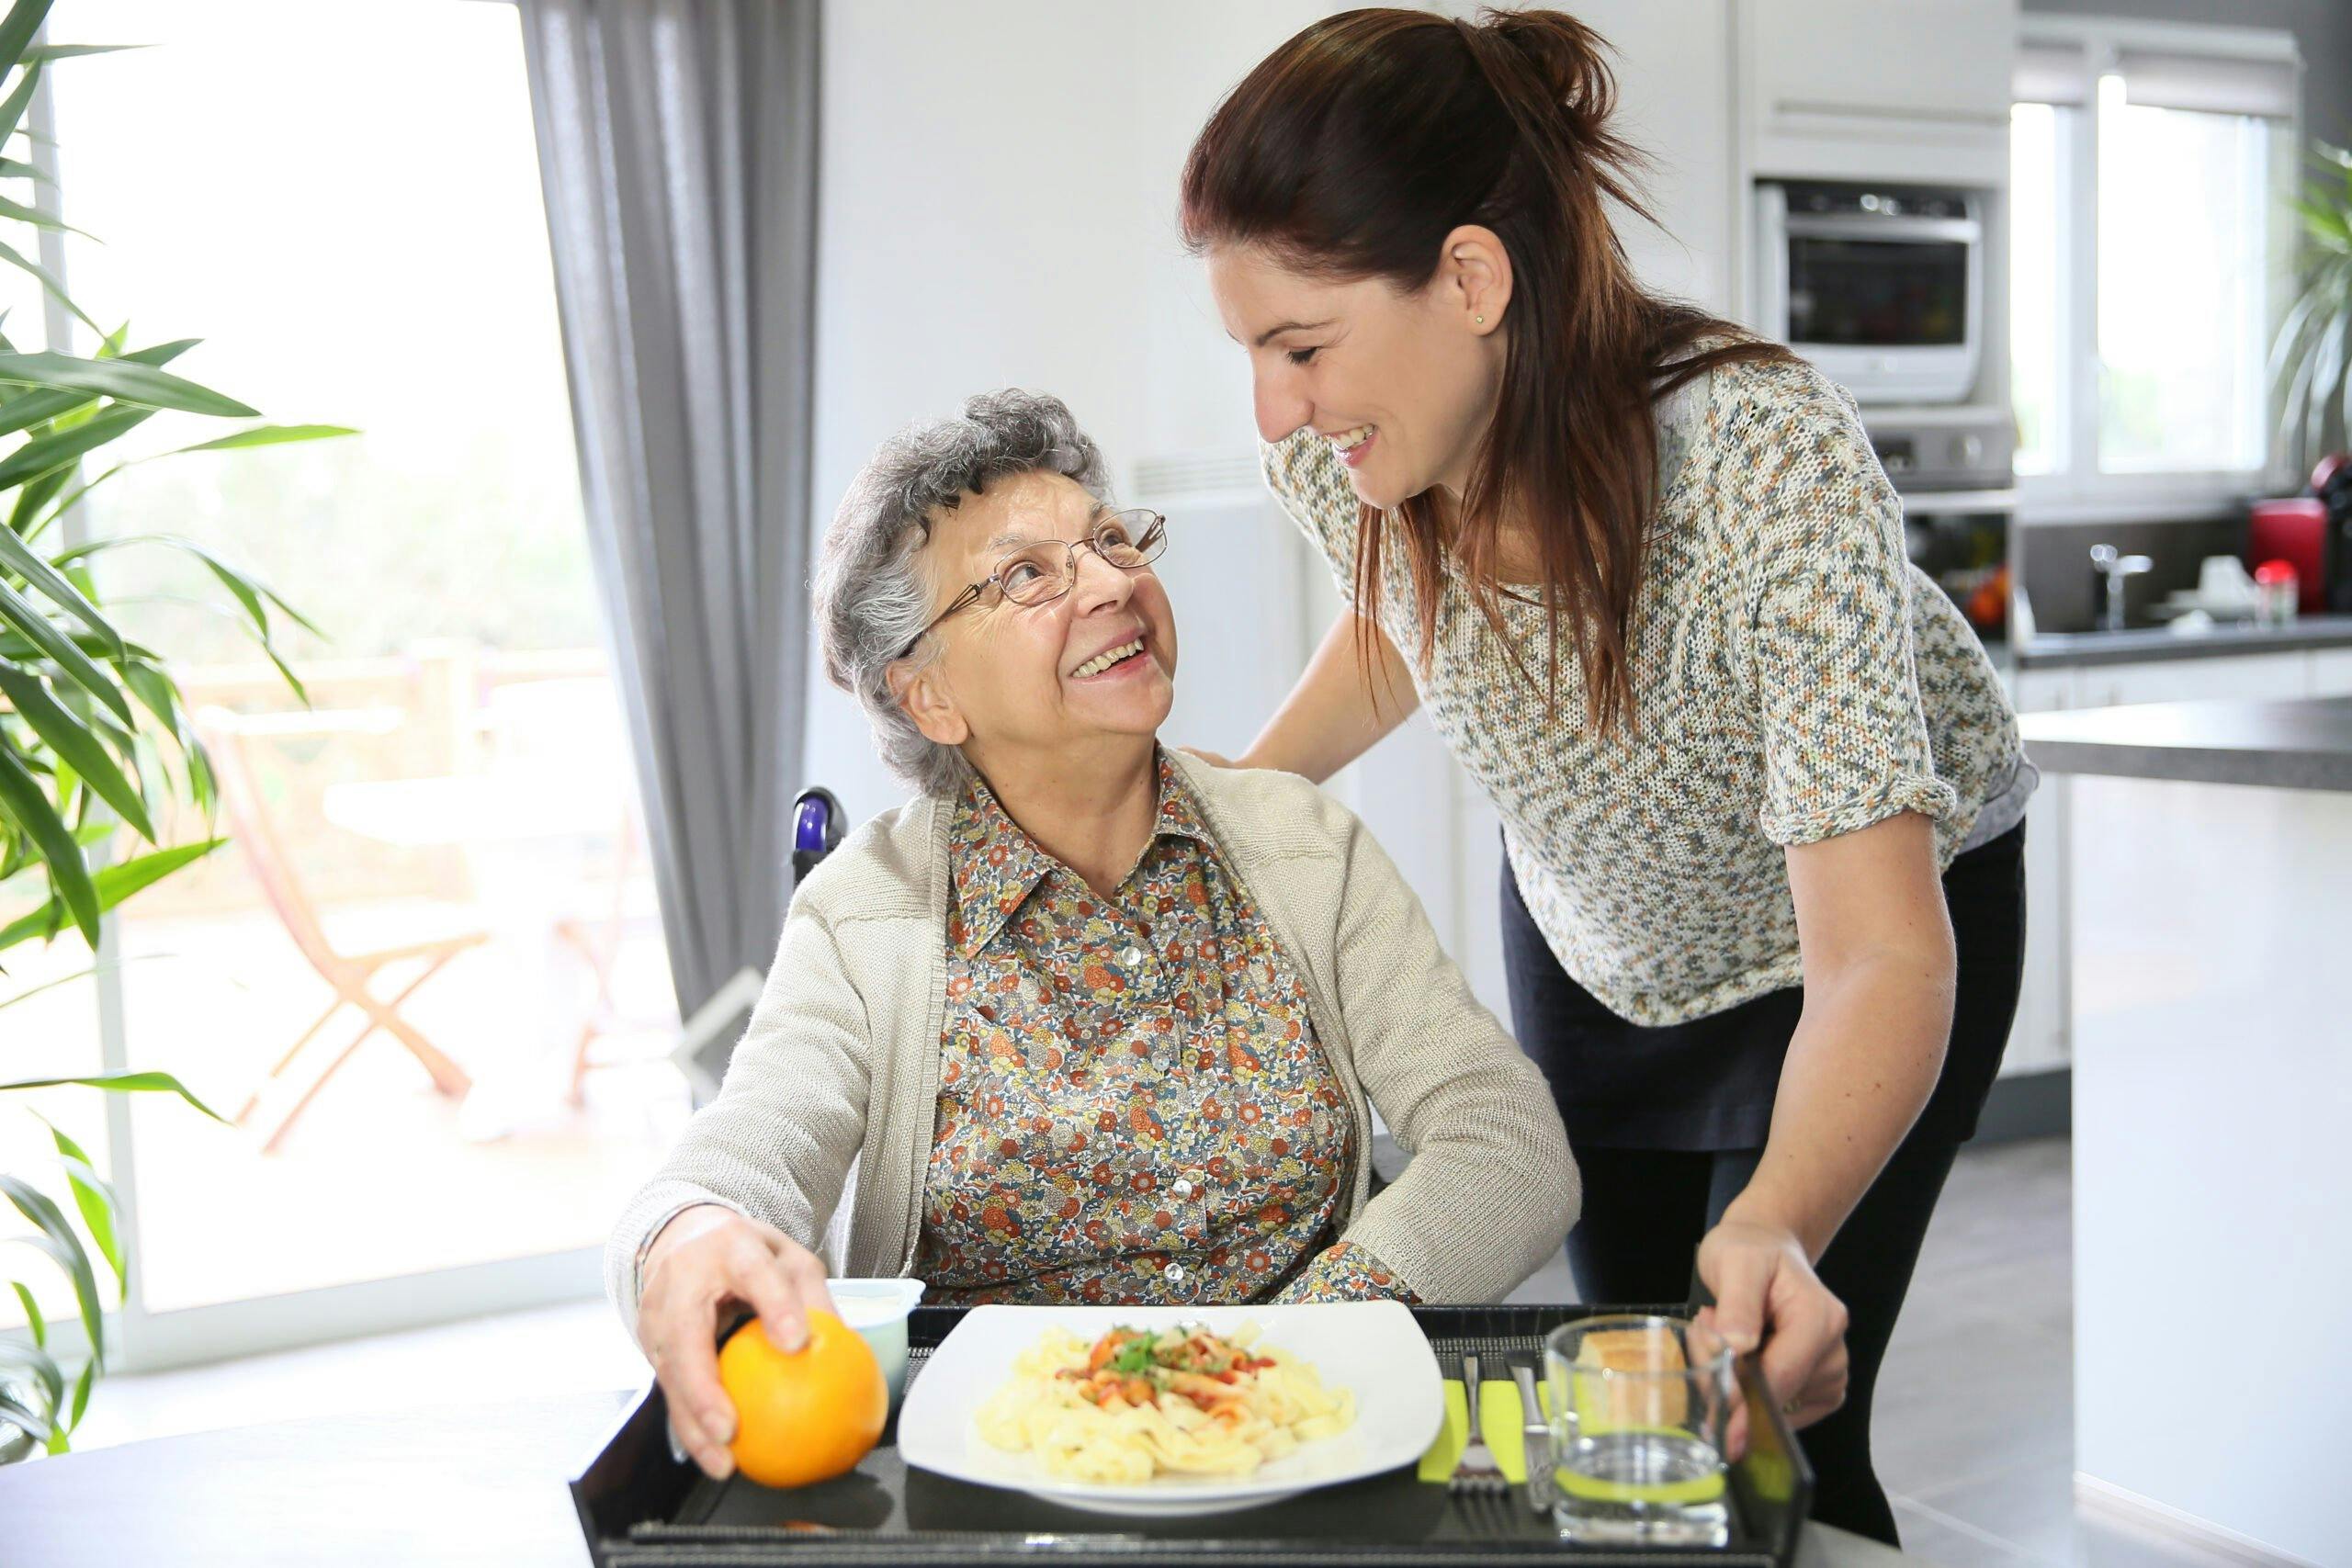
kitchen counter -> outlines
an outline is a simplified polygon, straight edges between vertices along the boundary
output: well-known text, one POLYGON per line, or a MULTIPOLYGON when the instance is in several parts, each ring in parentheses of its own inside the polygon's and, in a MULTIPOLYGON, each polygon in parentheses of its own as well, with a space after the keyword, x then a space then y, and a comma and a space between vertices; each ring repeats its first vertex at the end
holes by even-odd
POLYGON ((2344 1107, 2352 1104, 2352 1034, 2342 980, 2352 924, 2352 697, 2179 703, 2029 714, 2020 724, 2054 810, 2068 823, 2064 887, 2073 1141, 2075 1492, 2083 1501, 2233 1559, 2352 1562, 2352 1524, 2325 1476, 2341 1415, 2313 1399, 2313 1343, 2337 1344, 2352 1293, 2352 1250, 2312 1240, 2341 1234, 2352 1194, 2352 1140, 2345 1137, 2344 1107), (2199 1314, 2236 1304, 2275 1315, 2278 1330, 2214 1337, 2199 1314))
POLYGON ((2256 626, 2250 623, 2220 624, 2201 633, 2176 633, 2161 627, 2041 634, 2011 644, 2014 660, 2019 669, 2047 669, 2292 651, 2330 647, 2352 647, 2352 615, 2309 615, 2281 626, 2256 626))
POLYGON ((2268 701, 2233 700, 2142 705, 2119 707, 2028 714, 2020 718, 2020 730, 2034 762, 2048 772, 2198 783, 2352 792, 2352 696, 2268 701))

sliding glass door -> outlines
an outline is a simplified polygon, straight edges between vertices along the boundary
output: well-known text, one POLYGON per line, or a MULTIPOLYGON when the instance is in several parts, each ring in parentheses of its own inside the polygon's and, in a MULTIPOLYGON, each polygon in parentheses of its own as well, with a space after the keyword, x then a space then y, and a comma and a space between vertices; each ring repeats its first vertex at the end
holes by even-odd
MULTIPOLYGON (((136 1260, 125 1348, 150 1364, 594 1289, 594 1247, 686 1111, 683 1085, 664 1057, 676 1023, 650 873, 590 572, 516 14, 480 0, 60 0, 48 39, 153 47, 59 63, 51 86, 62 217, 105 243, 66 236, 60 260, 75 303, 138 344, 203 338, 175 367, 283 423, 348 424, 357 434, 294 446, 158 457, 100 485, 76 519, 91 539, 179 535, 265 580, 325 635, 279 620, 276 644, 309 701, 217 604, 221 586, 183 551, 129 545, 99 556, 99 583, 129 631, 169 656, 217 761, 229 846, 137 898, 112 924, 103 973, 0 1016, 11 1034, 29 1018, 57 1061, 169 1070, 236 1124, 222 1126, 164 1097, 74 1111, 134 1204, 136 1260)), ((219 434, 165 415, 134 433, 142 456, 219 434)), ((0 981, 8 989, 90 962, 64 942, 0 981)), ((85 355, 95 336, 53 308, 44 313, 85 355)))

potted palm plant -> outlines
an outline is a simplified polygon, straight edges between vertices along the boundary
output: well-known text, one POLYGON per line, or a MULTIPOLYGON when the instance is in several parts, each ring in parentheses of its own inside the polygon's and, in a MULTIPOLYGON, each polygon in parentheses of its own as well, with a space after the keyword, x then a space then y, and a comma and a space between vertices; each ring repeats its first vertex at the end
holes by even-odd
MULTIPOLYGON (((28 254, 35 245, 0 243, 0 263, 28 271, 99 340, 94 355, 19 351, 0 324, 0 1043, 6 1039, 5 1010, 31 993, 8 983, 6 952, 24 943, 77 938, 95 951, 106 912, 222 844, 209 831, 185 842, 164 842, 155 827, 167 802, 187 801, 210 823, 214 780, 164 654, 125 635, 107 613, 92 562, 104 552, 121 548, 182 550, 202 563, 223 594, 222 608, 246 626, 299 695, 301 685, 272 644, 277 617, 311 625, 256 580, 189 542, 153 535, 68 544, 62 520, 94 489, 144 457, 112 459, 111 445, 158 415, 251 421, 257 411, 164 368, 196 346, 197 339, 129 347, 128 327, 106 333, 28 254)), ((130 1274, 116 1194, 87 1153, 62 1129, 42 1123, 54 1163, 38 1174, 0 1169, 0 1194, 30 1228, 29 1247, 7 1251, 68 1280, 87 1349, 71 1376, 27 1276, 11 1270, 7 1280, 28 1320, 25 1338, 0 1336, 0 1462, 66 1449, 107 1361, 101 1320, 108 1294, 123 1300, 130 1274)), ((108 46, 48 46, 35 43, 52 0, 16 0, 0 21, 0 188, 20 187, 26 200, 0 197, 0 224, 22 231, 63 227, 38 198, 45 177, 30 158, 12 158, 44 69, 62 56, 104 52, 108 46)), ((199 1113, 214 1114, 167 1073, 147 1071, 59 1079, 10 1077, 0 1044, 0 1108, 32 1091, 77 1085, 98 1092, 177 1094, 199 1113)), ((153 456, 249 447, 351 434, 340 426, 251 424, 153 456)))
POLYGON ((2271 375, 2282 396, 2280 434, 2298 468, 2308 468, 2320 455, 2342 446, 2352 428, 2352 151, 2314 141, 2310 160, 2313 172, 2291 204, 2301 219, 2306 242, 2298 290, 2282 321, 2268 362, 2271 375))

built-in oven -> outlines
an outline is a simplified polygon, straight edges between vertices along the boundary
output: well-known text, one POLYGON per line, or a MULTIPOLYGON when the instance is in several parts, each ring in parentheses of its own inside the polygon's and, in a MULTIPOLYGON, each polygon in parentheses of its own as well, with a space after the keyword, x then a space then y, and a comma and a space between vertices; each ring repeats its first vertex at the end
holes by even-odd
POLYGON ((1757 184, 1756 317, 1762 333, 1786 343, 1866 403, 1934 404, 1966 400, 1975 389, 1984 337, 1984 226, 1978 195, 1963 189, 1822 182, 1765 181, 1757 184))
POLYGON ((2011 565, 2016 502, 2013 477, 2014 428, 2005 410, 1962 406, 1866 416, 1865 422, 1878 459, 1904 502, 1906 554, 1950 596, 1984 643, 1998 653, 2010 636, 2014 594, 2011 565))

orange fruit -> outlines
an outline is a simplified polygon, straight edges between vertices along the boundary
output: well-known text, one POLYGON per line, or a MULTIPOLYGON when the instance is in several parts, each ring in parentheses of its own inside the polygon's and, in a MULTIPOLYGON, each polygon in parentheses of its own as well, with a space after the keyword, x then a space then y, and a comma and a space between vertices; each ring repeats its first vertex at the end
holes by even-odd
POLYGON ((799 1351, 788 1353, 775 1347, 755 1319, 730 1336, 718 1355, 719 1379, 736 1410, 736 1432, 729 1449, 741 1472, 765 1486, 792 1488, 829 1479, 851 1470, 877 1442, 888 1413, 888 1390, 877 1359, 863 1337, 831 1314, 817 1308, 807 1313, 809 1339, 799 1351))

